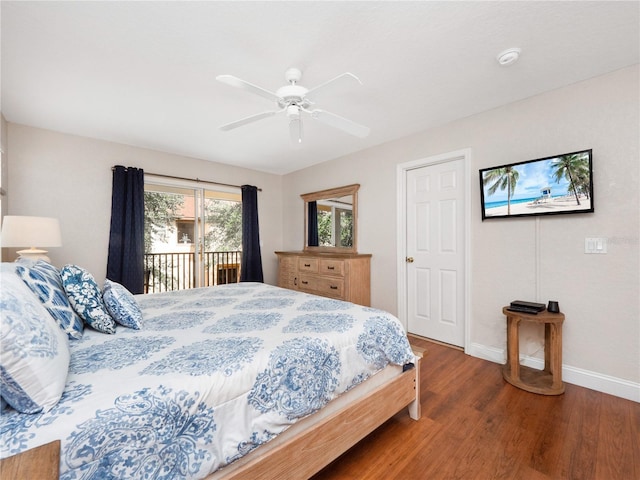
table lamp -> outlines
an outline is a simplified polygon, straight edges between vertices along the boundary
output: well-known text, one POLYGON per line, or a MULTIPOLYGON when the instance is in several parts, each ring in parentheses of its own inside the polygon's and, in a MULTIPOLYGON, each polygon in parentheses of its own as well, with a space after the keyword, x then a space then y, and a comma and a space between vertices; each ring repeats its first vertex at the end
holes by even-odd
POLYGON ((10 216, 8 215, 4 217, 1 234, 1 243, 2 247, 31 247, 17 252, 20 257, 35 260, 41 259, 50 262, 47 250, 43 250, 35 247, 58 247, 62 246, 59 222, 57 218, 28 216, 10 216))

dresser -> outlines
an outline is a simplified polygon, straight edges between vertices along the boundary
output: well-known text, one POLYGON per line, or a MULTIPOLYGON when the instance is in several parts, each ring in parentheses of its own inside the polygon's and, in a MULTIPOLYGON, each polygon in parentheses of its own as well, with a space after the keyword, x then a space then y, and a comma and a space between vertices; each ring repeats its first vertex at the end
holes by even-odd
POLYGON ((371 254, 291 252, 275 252, 278 258, 278 286, 286 288, 351 302, 370 307, 370 264, 371 254))

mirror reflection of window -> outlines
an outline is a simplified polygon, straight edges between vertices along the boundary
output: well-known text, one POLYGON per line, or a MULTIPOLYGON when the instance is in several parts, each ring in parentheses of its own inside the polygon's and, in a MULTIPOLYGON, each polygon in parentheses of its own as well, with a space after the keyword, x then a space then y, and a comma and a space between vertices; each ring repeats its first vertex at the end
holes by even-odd
POLYGON ((336 208, 335 213, 338 220, 335 224, 336 231, 335 234, 335 238, 339 240, 339 247, 353 247, 353 218, 352 211, 343 209, 336 208))
POLYGON ((341 187, 303 194, 301 196, 304 202, 305 230, 305 240, 304 247, 306 249, 330 252, 334 249, 342 253, 347 252, 357 253, 357 192, 360 184, 354 184, 341 187))
POLYGON ((333 219, 332 211, 331 207, 324 205, 320 205, 318 208, 318 246, 335 246, 334 236, 333 219))
POLYGON ((343 199, 330 199, 316 202, 309 202, 309 222, 310 228, 314 223, 317 227, 317 244, 312 244, 311 228, 309 232, 309 246, 338 247, 353 247, 353 221, 352 208, 351 204, 343 199), (311 204, 314 204, 315 214, 311 214, 311 204))

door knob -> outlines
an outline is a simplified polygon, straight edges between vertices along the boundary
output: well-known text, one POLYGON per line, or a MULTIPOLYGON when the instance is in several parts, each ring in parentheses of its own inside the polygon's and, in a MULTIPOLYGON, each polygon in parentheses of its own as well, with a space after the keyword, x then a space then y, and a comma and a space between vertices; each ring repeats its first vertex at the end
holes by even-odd
POLYGON ((406 262, 408 263, 412 263, 414 262, 414 258, 412 257, 406 257, 406 262))

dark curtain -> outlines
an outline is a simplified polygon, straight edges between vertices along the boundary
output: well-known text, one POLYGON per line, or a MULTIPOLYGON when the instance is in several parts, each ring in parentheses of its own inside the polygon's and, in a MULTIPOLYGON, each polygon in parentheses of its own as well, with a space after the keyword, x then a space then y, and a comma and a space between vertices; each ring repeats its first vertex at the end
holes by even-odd
POLYGON ((244 185, 241 186, 242 196, 242 243, 241 282, 263 282, 263 271, 262 267, 259 232, 257 197, 257 190, 256 186, 244 185))
POLYGON ((111 221, 107 268, 107 278, 123 285, 133 294, 143 293, 144 285, 144 174, 142 169, 120 166, 116 166, 113 171, 112 204, 111 221))
POLYGON ((318 226, 318 222, 317 201, 312 201, 308 203, 308 228, 307 237, 308 235, 307 244, 309 246, 319 246, 318 226))

